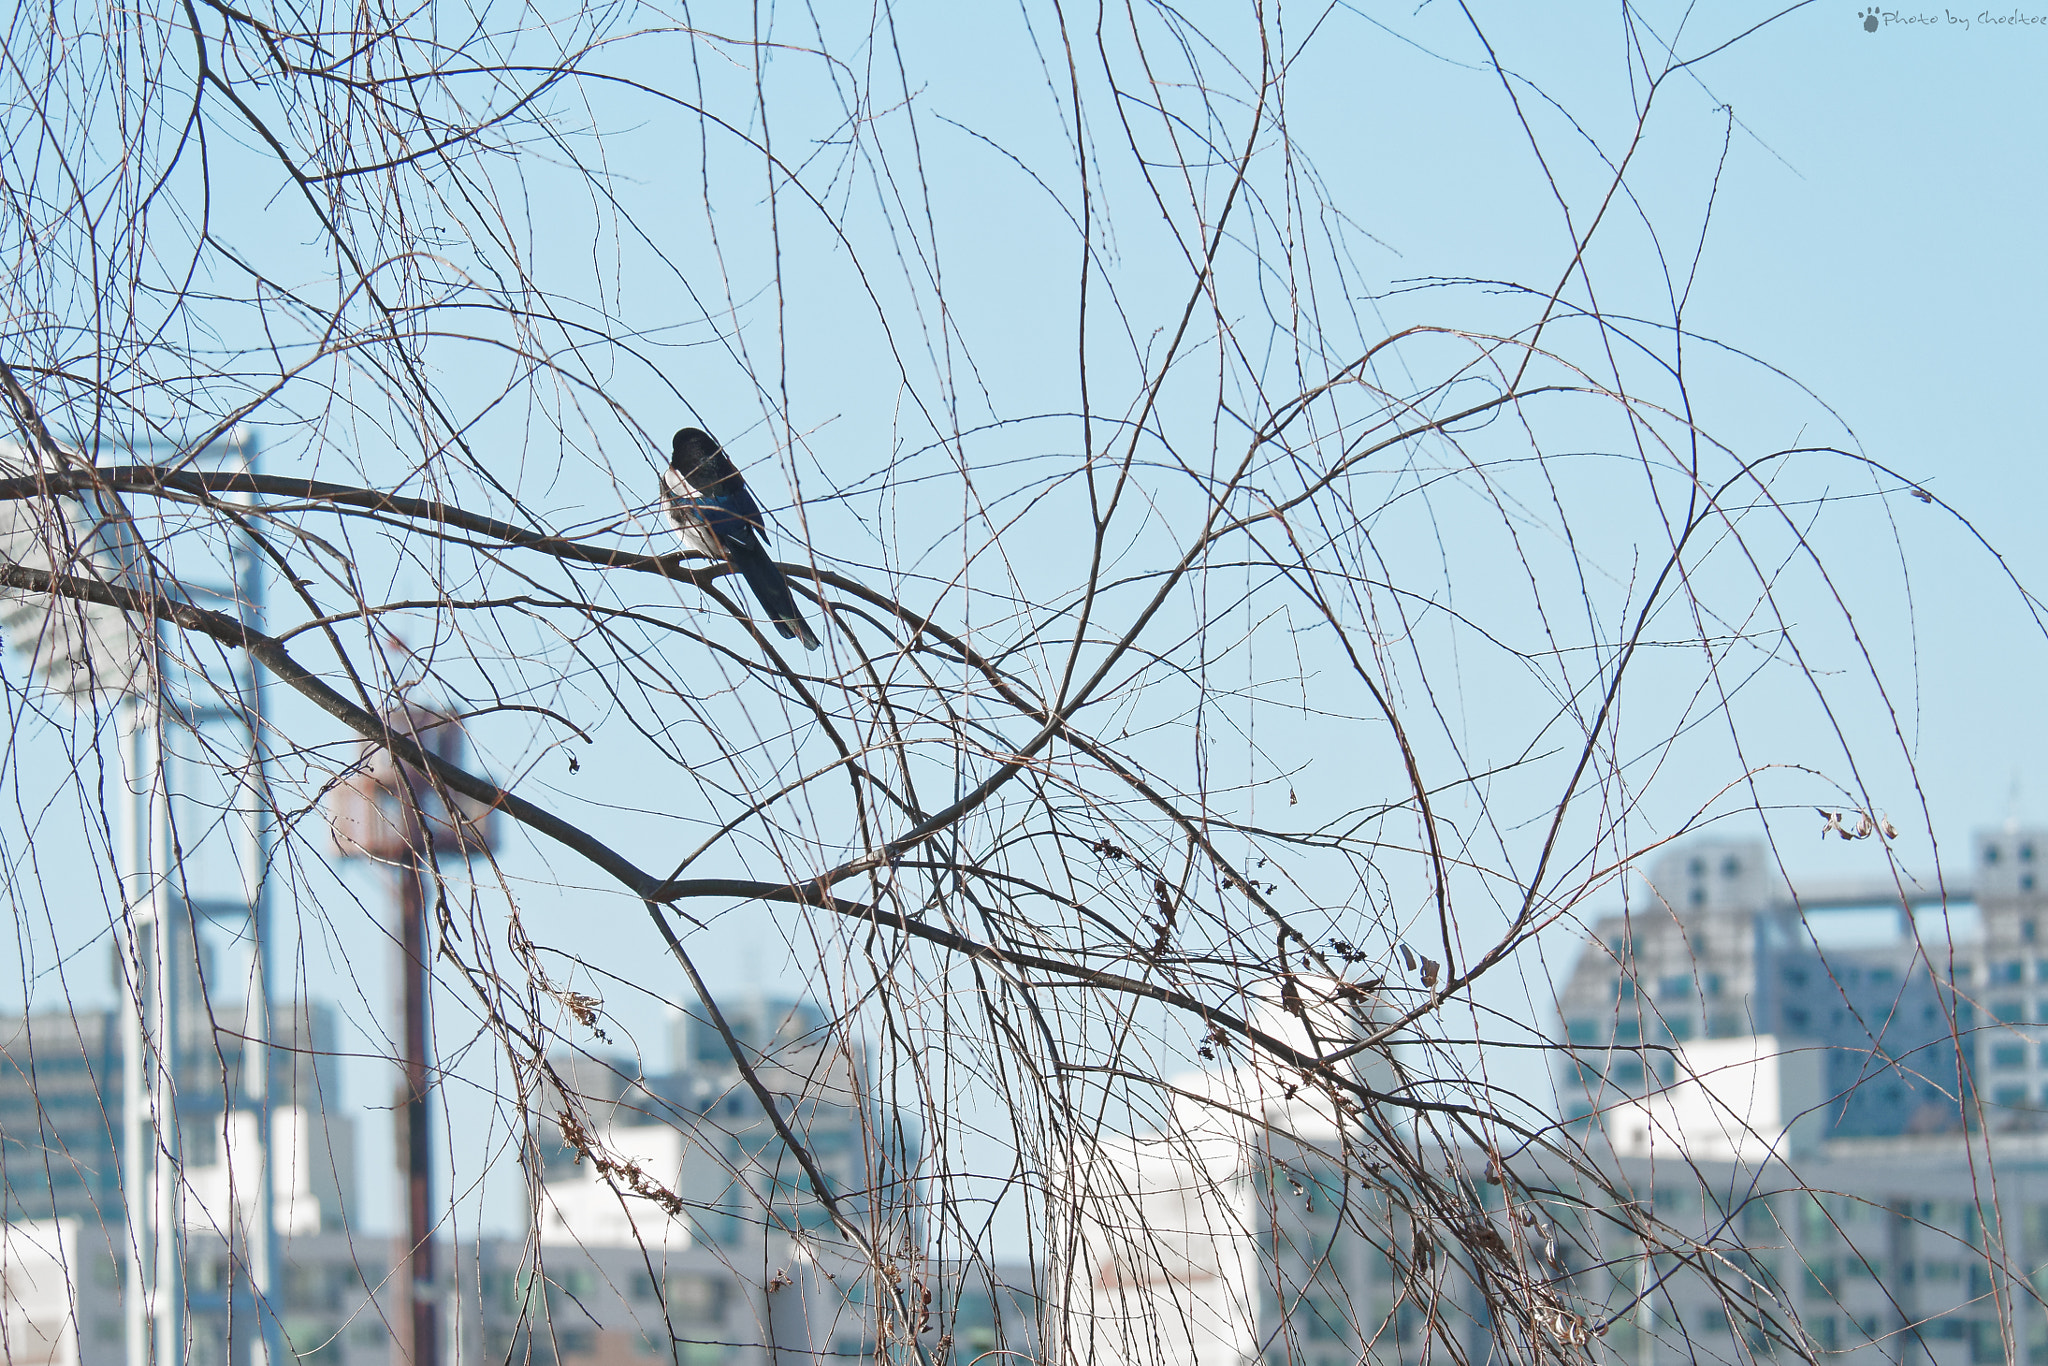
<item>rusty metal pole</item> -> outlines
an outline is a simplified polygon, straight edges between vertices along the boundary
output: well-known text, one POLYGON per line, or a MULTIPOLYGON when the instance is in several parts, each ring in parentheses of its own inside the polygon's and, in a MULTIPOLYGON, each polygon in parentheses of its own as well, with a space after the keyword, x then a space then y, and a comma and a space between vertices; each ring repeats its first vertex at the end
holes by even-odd
MULTIPOLYGON (((334 790, 332 811, 337 852, 344 858, 369 857, 391 865, 398 877, 398 931, 403 1073, 394 1108, 397 1164, 405 1192, 406 1223, 394 1246, 392 1321, 398 1366, 438 1366, 442 1357, 440 1295, 433 1238, 430 1013, 433 949, 425 882, 442 856, 468 860, 488 855, 493 846, 493 812, 488 806, 449 796, 423 772, 399 761, 389 748, 371 744, 362 751, 356 770, 334 790)), ((394 733, 408 737, 432 755, 458 768, 464 763, 464 738, 458 719, 411 703, 387 717, 394 733)))
POLYGON ((431 979, 430 933, 424 891, 426 849, 417 845, 399 866, 404 1038, 404 1076, 395 1110, 399 1129, 397 1156, 407 1195, 407 1225, 397 1267, 401 1361, 414 1366, 439 1366, 438 1308, 431 1199, 431 1135, 429 1111, 428 996, 431 979))

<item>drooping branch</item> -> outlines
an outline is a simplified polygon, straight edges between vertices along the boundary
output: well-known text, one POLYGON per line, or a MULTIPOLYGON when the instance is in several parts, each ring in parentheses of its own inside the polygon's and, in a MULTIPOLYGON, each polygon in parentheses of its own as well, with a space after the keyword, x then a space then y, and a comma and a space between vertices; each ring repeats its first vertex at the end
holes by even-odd
MULTIPOLYGON (((887 928, 981 962, 1011 970, 1055 974, 1077 985, 1156 1002, 1246 1039, 1283 1064, 1355 1094, 1363 1102, 1429 1113, 1460 1114, 1507 1123, 1476 1107, 1380 1092, 1337 1070, 1314 1051, 1305 1051, 1263 1030, 1230 1009, 1153 982, 1101 970, 1052 955, 1030 953, 977 940, 877 902, 863 903, 831 895, 831 886, 889 863, 886 857, 867 855, 805 880, 786 882, 723 878, 660 879, 589 832, 422 747, 414 737, 344 696, 294 659, 279 641, 228 614, 120 585, 9 564, 0 564, 0 589, 63 597, 159 620, 246 653, 278 679, 364 739, 384 747, 402 763, 426 773, 447 790, 494 809, 589 860, 652 908, 689 900, 712 899, 806 906, 887 928)), ((1507 1125, 1534 1142, 1540 1132, 1507 1125)))

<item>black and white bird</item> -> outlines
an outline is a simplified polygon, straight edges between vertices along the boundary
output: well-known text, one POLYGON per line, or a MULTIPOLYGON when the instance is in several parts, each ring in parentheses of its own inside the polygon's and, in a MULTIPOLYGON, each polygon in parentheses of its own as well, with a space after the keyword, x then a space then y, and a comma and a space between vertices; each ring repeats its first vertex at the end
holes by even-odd
POLYGON ((670 466, 661 475, 666 514, 677 529, 685 551, 728 562, 741 574, 783 638, 801 639, 807 649, 817 649, 821 643, 797 607, 786 577, 766 553, 764 518, 737 469, 715 439, 700 429, 686 428, 674 434, 670 466))

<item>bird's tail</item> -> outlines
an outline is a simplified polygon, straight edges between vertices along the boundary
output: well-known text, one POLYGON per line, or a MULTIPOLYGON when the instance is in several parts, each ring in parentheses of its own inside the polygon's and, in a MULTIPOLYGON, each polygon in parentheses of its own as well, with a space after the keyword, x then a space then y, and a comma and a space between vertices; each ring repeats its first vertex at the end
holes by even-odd
POLYGON ((779 634, 786 639, 800 639, 807 649, 817 650, 821 642, 799 610, 784 574, 759 548, 749 547, 750 553, 733 556, 733 562, 745 578, 757 599, 768 613, 779 634))

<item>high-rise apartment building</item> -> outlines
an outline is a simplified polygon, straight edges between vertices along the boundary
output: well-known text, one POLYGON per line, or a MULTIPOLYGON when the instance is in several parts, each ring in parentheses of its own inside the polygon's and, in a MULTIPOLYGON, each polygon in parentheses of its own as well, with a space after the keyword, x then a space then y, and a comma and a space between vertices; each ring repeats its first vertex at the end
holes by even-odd
POLYGON ((2048 947, 2041 947, 2048 834, 2013 829, 1977 839, 1975 875, 1959 888, 1890 881, 1789 887, 1761 843, 1697 840, 1658 859, 1624 905, 1603 916, 1558 997, 1566 1036, 1559 1101, 1583 1150, 1550 1134, 1500 1157, 1417 1135, 1433 1169, 1417 1186, 1372 1170, 1371 1137, 1236 1065, 1176 1077, 1172 1121, 1157 1134, 1097 1145, 1085 1185, 1113 1199, 1082 1233, 1093 1258, 1085 1285, 1060 1289, 1070 1343, 1096 1362, 1194 1361, 1201 1366, 1327 1366, 1489 1355, 1506 1293, 1524 1300, 1531 1359, 1617 1360, 1635 1366, 1809 1361, 1934 1366, 2048 1363, 2048 1322, 2036 1291, 2048 1291, 2048 1093, 2048 947))
POLYGON ((2006 1128, 2030 1126, 2048 1098, 2048 1068, 2034 1024, 2048 1022, 2048 945, 2036 949, 2037 924, 2048 917, 2048 901, 2032 884, 2036 845, 2048 855, 2048 836, 2015 831, 1979 837, 1977 876, 1970 884, 1941 886, 1875 876, 1865 882, 1792 887, 1781 878, 1768 847, 1759 841, 1698 841, 1659 858, 1627 906, 1603 915, 1558 997, 1569 1053, 1558 1080, 1565 1117, 1580 1121, 1675 1080, 1677 1047, 1697 1039, 1773 1038, 1786 1054, 1812 1054, 1821 1064, 1813 1105, 1829 1140, 1959 1131, 1977 1120, 1972 1097, 1992 1107, 1987 1122, 2006 1128))

